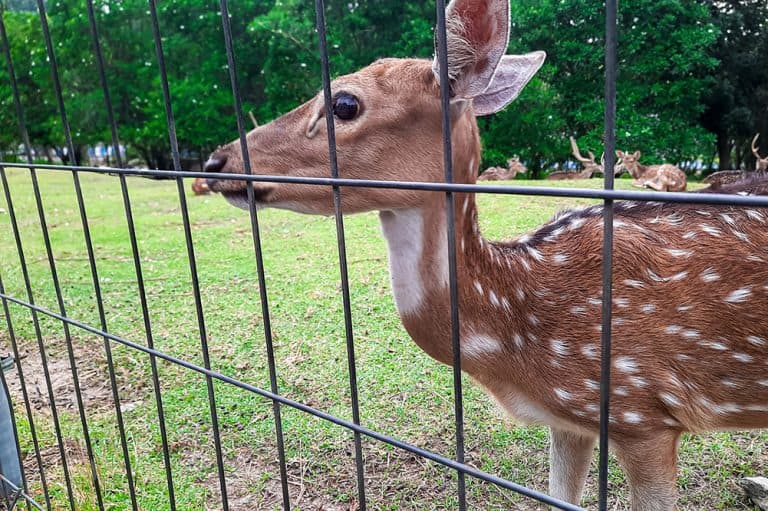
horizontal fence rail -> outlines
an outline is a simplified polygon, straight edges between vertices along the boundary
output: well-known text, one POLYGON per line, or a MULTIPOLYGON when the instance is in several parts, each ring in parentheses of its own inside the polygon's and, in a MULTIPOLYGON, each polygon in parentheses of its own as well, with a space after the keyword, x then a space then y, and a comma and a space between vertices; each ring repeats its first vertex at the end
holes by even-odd
MULTIPOLYGON (((174 473, 172 432, 166 420, 166 406, 159 363, 193 372, 205 379, 208 415, 201 420, 212 435, 220 506, 226 511, 234 506, 227 482, 227 448, 221 434, 221 403, 216 384, 230 385, 271 403, 282 509, 291 510, 284 410, 301 412, 351 432, 355 473, 355 504, 360 511, 372 506, 366 491, 365 439, 383 443, 453 471, 456 475, 456 507, 461 510, 473 507, 467 502, 466 477, 479 480, 563 510, 583 509, 471 465, 466 459, 460 332, 455 236, 454 197, 458 193, 580 198, 602 201, 604 228, 603 245, 599 473, 598 507, 608 510, 608 445, 610 396, 613 223, 614 201, 624 200, 706 204, 745 207, 768 207, 768 197, 614 190, 616 92, 617 0, 606 1, 605 182, 603 190, 505 185, 473 185, 453 183, 448 57, 444 0, 436 0, 438 53, 443 114, 443 182, 419 182, 340 178, 334 122, 324 2, 314 1, 330 162, 329 178, 255 175, 251 167, 227 0, 220 0, 219 6, 239 142, 244 158, 244 174, 218 173, 216 179, 256 183, 281 183, 332 188, 346 357, 351 421, 282 395, 275 357, 274 337, 258 210, 252 186, 247 187, 250 225, 270 388, 264 388, 214 368, 190 216, 184 189, 185 180, 210 177, 207 173, 185 170, 182 165, 156 1, 148 2, 173 169, 149 170, 126 168, 120 150, 119 132, 106 71, 108 64, 102 52, 93 0, 86 1, 90 33, 116 166, 103 166, 38 164, 34 161, 22 99, 19 93, 5 25, 0 17, 0 31, 26 163, 0 161, 0 174, 18 260, 26 295, 25 299, 8 292, 0 274, 0 299, 21 392, 15 411, 17 422, 22 420, 34 455, 19 461, 24 468, 21 487, 6 477, 0 459, 0 481, 26 502, 27 509, 56 510, 51 495, 59 490, 58 503, 66 501, 68 509, 77 510, 72 470, 75 460, 62 429, 46 354, 50 348, 43 320, 53 320, 62 328, 75 396, 75 407, 97 509, 106 510, 105 495, 110 490, 100 476, 96 450, 101 439, 92 437, 92 424, 79 382, 83 374, 73 347, 73 330, 101 338, 108 368, 110 396, 114 405, 110 413, 118 432, 119 467, 112 469, 125 481, 130 509, 138 510, 142 479, 131 455, 132 443, 126 425, 112 350, 117 345, 149 358, 153 405, 159 433, 159 451, 170 510, 185 509, 178 499, 179 477, 174 473), (447 456, 366 427, 361 417, 351 294, 342 202, 346 188, 409 190, 444 194, 445 201, 453 359, 453 456, 447 456), (136 177, 176 181, 187 264, 199 345, 200 363, 156 348, 152 306, 145 285, 141 243, 138 236, 129 185, 136 177), (80 180, 84 174, 110 175, 118 180, 145 337, 142 342, 110 332, 94 234, 80 180), (98 327, 69 314, 50 233, 51 219, 47 217, 38 182, 38 172, 72 174, 93 289, 98 327), (34 189, 34 203, 56 301, 56 308, 44 307, 32 284, 30 260, 25 257, 29 226, 17 222, 20 200, 12 195, 7 170, 28 172, 34 189), (54 433, 39 431, 23 355, 9 305, 30 312, 54 433), (50 466, 61 467, 64 488, 52 489, 50 466), (45 445, 53 445, 58 462, 45 464, 45 445)), ((51 38, 43 0, 36 0, 62 129, 70 155, 76 155, 57 64, 55 42, 51 38)), ((2 246, 6 258, 15 248, 2 246)))

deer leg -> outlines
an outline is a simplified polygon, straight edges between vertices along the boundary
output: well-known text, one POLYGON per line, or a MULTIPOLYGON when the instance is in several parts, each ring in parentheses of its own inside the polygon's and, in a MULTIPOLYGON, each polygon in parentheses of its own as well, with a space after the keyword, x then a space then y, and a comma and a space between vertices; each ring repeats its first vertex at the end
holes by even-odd
POLYGON ((551 496, 570 503, 576 504, 580 502, 586 478, 589 468, 596 440, 596 437, 579 435, 573 432, 551 428, 549 492, 551 496))
POLYGON ((678 432, 664 432, 653 438, 635 439, 628 441, 616 441, 615 450, 619 462, 627 473, 630 488, 631 506, 632 511, 674 511, 677 497, 676 483, 677 475, 677 462, 678 444, 680 436, 678 432))

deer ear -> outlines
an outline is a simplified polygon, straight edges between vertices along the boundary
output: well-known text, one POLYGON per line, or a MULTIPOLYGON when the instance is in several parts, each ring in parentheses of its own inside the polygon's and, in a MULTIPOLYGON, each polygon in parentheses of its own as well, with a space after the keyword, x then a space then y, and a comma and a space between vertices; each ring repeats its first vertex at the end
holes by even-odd
POLYGON ((622 150, 616 150, 615 152, 617 157, 621 159, 622 158, 624 158, 625 154, 622 150))
MULTIPOLYGON (((471 98, 480 94, 488 88, 497 67, 507 49, 509 38, 509 0, 454 0, 446 7, 446 27, 448 58, 448 73, 452 95, 471 98)), ((433 71, 439 82, 439 61, 436 44, 435 58, 433 62, 433 71)))
POLYGON ((641 154, 642 153, 638 150, 639 151, 635 151, 634 155, 633 155, 636 160, 640 158, 641 154))
POLYGON ((546 53, 542 51, 521 55, 504 55, 493 76, 491 83, 485 91, 472 99, 476 116, 488 115, 499 111, 505 107, 518 96, 522 89, 541 67, 546 57, 546 53))

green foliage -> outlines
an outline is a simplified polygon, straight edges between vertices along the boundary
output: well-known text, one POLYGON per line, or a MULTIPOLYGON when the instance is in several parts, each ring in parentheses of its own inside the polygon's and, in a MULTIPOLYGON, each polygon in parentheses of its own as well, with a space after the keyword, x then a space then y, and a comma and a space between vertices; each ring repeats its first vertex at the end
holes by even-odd
MULTIPOLYGON (((767 39, 754 36, 766 27, 768 8, 762 0, 731 0, 723 2, 671 0, 628 0, 621 5, 619 22, 618 145, 627 150, 642 150, 645 162, 710 158, 716 136, 739 148, 754 131, 763 130, 768 145, 767 39)), ((542 49, 548 52, 548 62, 515 103, 502 112, 482 120, 485 165, 501 164, 517 153, 537 175, 548 166, 570 159, 569 135, 577 137, 583 148, 602 153, 604 48, 604 13, 596 4, 582 0, 516 0, 511 3, 512 25, 511 52, 542 49)), ((319 56, 313 3, 302 0, 231 0, 229 6, 239 85, 245 111, 253 110, 262 124, 312 97, 321 87, 319 56)), ((237 136, 219 4, 214 0, 170 0, 157 6, 178 139, 182 151, 202 155, 237 136)), ((145 0, 94 1, 108 84, 122 141, 154 167, 170 167, 170 146, 150 15, 145 0)), ((429 2, 361 0, 353 3, 328 1, 326 8, 329 54, 333 76, 349 73, 381 57, 432 56, 434 8, 429 2)), ((107 115, 91 39, 85 0, 64 0, 48 4, 48 17, 75 145, 79 147, 110 140, 107 115)), ((61 150, 65 143, 38 16, 18 1, 7 4, 4 17, 33 145, 61 150)), ((0 147, 8 149, 20 143, 5 67, 0 72, 0 147)))

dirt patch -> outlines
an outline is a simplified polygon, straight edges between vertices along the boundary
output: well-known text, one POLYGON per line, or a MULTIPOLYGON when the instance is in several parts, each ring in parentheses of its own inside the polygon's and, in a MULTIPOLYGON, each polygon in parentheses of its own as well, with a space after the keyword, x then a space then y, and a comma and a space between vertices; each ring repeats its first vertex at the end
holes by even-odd
MULTIPOLYGON (((80 391, 87 413, 101 413, 114 410, 114 405, 105 350, 101 339, 73 339, 73 347, 80 391)), ((77 404, 74 381, 68 353, 64 341, 46 342, 48 370, 57 410, 77 412, 77 404)), ((21 365, 29 398, 33 409, 46 414, 50 414, 50 399, 37 343, 26 343, 20 347, 21 365)), ((136 359, 131 359, 131 364, 125 365, 119 351, 112 347, 114 367, 122 411, 130 410, 145 400, 149 391, 147 379, 136 377, 138 369, 136 359)), ((23 402, 17 362, 17 366, 5 375, 12 395, 17 403, 23 402)))
MULTIPOLYGON (((76 440, 64 438, 63 445, 69 469, 85 464, 88 460, 85 448, 76 440)), ((62 465, 60 451, 57 443, 40 449, 40 456, 45 474, 61 469, 62 465)), ((39 469, 37 457, 34 451, 30 450, 24 457, 23 461, 24 469, 27 479, 33 481, 39 478, 39 469)))

